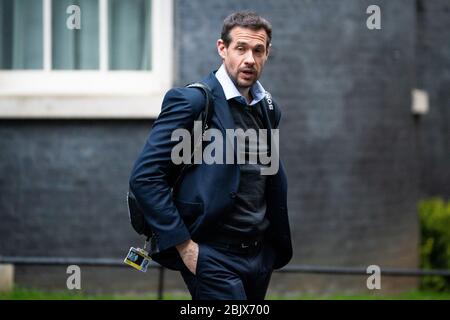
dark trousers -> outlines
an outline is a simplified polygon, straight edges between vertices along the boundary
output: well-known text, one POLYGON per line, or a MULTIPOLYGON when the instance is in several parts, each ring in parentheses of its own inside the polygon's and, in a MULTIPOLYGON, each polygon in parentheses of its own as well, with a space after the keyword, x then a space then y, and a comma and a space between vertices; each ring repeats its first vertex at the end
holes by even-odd
POLYGON ((181 270, 181 274, 188 288, 193 300, 264 300, 272 273, 275 256, 272 246, 266 242, 262 242, 258 246, 246 248, 231 247, 222 244, 209 242, 199 244, 199 253, 196 270, 196 275, 190 272, 186 266, 181 270))

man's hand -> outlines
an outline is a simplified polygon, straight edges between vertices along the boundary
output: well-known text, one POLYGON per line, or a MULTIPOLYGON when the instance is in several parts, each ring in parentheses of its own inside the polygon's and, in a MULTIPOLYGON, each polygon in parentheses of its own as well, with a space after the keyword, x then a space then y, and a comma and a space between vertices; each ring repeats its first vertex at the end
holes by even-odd
POLYGON ((176 248, 182 259, 184 263, 191 273, 196 274, 196 270, 199 251, 199 247, 197 243, 190 239, 176 246, 176 248))

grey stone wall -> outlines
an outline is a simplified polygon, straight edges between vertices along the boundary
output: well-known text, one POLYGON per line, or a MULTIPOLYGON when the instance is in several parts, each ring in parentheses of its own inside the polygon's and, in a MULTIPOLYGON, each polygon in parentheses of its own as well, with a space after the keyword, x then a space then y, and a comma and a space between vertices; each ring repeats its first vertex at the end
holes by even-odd
MULTIPOLYGON (((130 246, 142 245, 142 241, 133 231, 128 221, 126 201, 129 174, 133 163, 142 147, 151 126, 152 121, 136 121, 46 120, 1 120, 0 125, 0 255, 15 256, 85 257, 90 258, 103 257, 124 258, 130 246)), ((82 289, 87 292, 128 291, 156 291, 157 271, 144 275, 130 268, 126 270, 82 268, 82 289)), ((19 267, 16 272, 16 284, 21 286, 65 290, 67 275, 64 267, 19 267)))
POLYGON ((419 121, 420 143, 422 170, 421 188, 425 196, 440 196, 450 199, 450 167, 449 163, 450 155, 450 43, 449 39, 450 27, 450 2, 445 0, 437 0, 433 1, 420 1, 418 6, 417 78, 418 86, 429 93, 430 112, 419 121))
POLYGON ((96 256, 116 256, 121 252, 117 249, 124 246, 124 241, 129 242, 135 238, 128 220, 126 208, 126 193, 128 189, 128 178, 133 162, 141 148, 151 125, 151 121, 97 121, 83 120, 79 121, 3 120, 0 124, 0 170, 2 174, 0 180, 0 210, 2 217, 0 227, 0 252, 5 255, 20 254, 27 256, 37 255, 98 257, 96 256))
MULTIPOLYGON (((450 20, 446 1, 436 1, 418 8, 414 0, 376 1, 382 11, 382 30, 366 29, 366 8, 374 1, 287 1, 226 1, 175 0, 175 85, 181 85, 198 80, 220 65, 215 46, 224 17, 237 9, 255 9, 273 23, 273 51, 261 81, 282 107, 281 153, 289 176, 289 210, 294 242, 294 264, 350 266, 418 267, 418 226, 416 206, 422 195, 448 193, 448 121, 449 85, 449 48, 444 32, 450 20), (431 91, 431 113, 415 123, 410 110, 410 93, 417 83, 431 91)), ((128 223, 125 200, 129 171, 151 128, 151 121, 0 120, 0 255, 111 257, 122 258, 129 246, 141 244, 128 223)), ((348 277, 275 274, 270 292, 305 291, 365 291, 365 277, 348 277)), ((132 270, 89 271, 85 290, 156 291, 156 272, 144 276, 132 270)), ((18 284, 65 288, 65 271, 60 268, 20 268, 17 277, 18 284)), ((382 290, 391 291, 408 290, 415 287, 417 280, 385 278, 382 290)), ((185 290, 177 273, 169 273, 168 290, 185 290)))

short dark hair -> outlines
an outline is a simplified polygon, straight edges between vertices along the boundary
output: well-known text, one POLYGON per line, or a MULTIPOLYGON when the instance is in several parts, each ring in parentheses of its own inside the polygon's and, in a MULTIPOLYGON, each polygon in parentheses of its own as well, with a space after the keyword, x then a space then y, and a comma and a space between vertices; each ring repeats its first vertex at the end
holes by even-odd
POLYGON ((265 19, 258 15, 257 13, 249 11, 240 11, 232 14, 225 18, 221 34, 221 38, 224 42, 227 47, 232 41, 230 34, 231 30, 235 27, 250 28, 248 29, 257 30, 264 29, 266 32, 268 37, 267 44, 267 48, 270 45, 272 36, 272 27, 270 23, 265 19))

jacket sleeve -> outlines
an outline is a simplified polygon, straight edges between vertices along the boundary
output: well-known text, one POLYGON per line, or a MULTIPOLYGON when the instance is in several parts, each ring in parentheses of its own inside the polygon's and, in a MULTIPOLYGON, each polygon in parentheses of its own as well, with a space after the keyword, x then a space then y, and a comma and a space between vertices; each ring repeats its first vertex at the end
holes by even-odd
POLYGON ((183 88, 177 88, 169 90, 164 98, 160 114, 153 126, 144 147, 135 163, 130 176, 129 185, 130 189, 134 194, 143 211, 146 219, 157 239, 158 251, 163 251, 190 239, 190 234, 172 200, 171 188, 168 182, 169 171, 174 167, 171 158, 171 150, 179 141, 171 141, 172 132, 179 128, 191 128, 201 106, 203 97, 199 90, 183 88))

